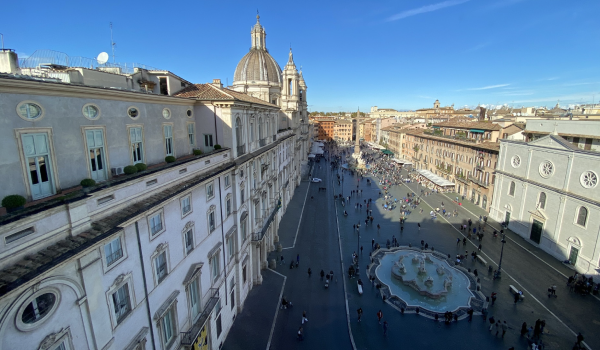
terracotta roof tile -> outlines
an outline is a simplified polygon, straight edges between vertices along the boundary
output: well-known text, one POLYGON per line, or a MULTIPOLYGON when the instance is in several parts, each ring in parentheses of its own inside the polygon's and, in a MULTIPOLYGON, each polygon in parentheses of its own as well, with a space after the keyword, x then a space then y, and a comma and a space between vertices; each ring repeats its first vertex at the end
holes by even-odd
POLYGON ((219 88, 210 84, 194 84, 183 89, 173 96, 189 98, 195 98, 199 100, 238 100, 252 103, 256 103, 274 107, 280 107, 278 106, 252 96, 226 88, 219 88))
POLYGON ((502 129, 500 125, 496 124, 486 121, 473 121, 449 120, 450 121, 433 124, 433 126, 446 127, 458 128, 465 129, 471 129, 492 130, 500 130, 502 129))

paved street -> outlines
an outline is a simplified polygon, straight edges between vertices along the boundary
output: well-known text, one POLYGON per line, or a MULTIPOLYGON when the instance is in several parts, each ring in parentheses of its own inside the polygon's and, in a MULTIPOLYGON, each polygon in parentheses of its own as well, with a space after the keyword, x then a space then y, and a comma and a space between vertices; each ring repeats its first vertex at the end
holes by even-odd
MULTIPOLYGON (((456 238, 463 238, 457 226, 471 218, 475 223, 484 212, 469 202, 460 207, 458 217, 430 219, 430 206, 440 207, 443 200, 446 210, 452 211, 457 205, 450 200, 457 195, 435 194, 422 198, 423 215, 416 209, 410 214, 401 233, 399 222, 399 209, 383 212, 380 198, 373 212, 374 224, 364 228, 365 208, 356 211, 353 205, 358 200, 378 199, 380 189, 376 181, 369 185, 348 174, 344 175, 343 187, 332 180, 336 177, 324 160, 313 169, 313 176, 324 179, 322 184, 304 182, 298 187, 280 226, 280 238, 287 265, 278 265, 275 271, 263 270, 264 283, 251 292, 242 311, 236 320, 224 344, 223 349, 266 349, 269 343, 271 349, 352 349, 354 342, 356 349, 389 349, 401 347, 431 349, 475 347, 479 349, 527 349, 527 339, 519 335, 521 324, 533 325, 538 318, 546 321, 543 339, 547 349, 570 349, 576 340, 573 332, 582 332, 589 348, 599 349, 600 335, 595 331, 600 323, 600 318, 589 310, 597 310, 600 302, 594 297, 577 295, 567 290, 565 277, 573 274, 572 270, 509 231, 502 264, 503 277, 494 281, 484 265, 467 260, 464 267, 479 269, 484 295, 498 292, 498 299, 488 314, 508 323, 509 329, 504 339, 488 331, 489 325, 480 314, 470 322, 463 320, 449 325, 413 314, 402 314, 383 301, 367 282, 363 296, 358 295, 355 279, 349 280, 343 272, 350 265, 352 252, 357 251, 357 236, 351 226, 362 219, 360 243, 364 248, 360 264, 363 281, 372 239, 384 246, 387 239, 395 235, 401 245, 419 245, 422 239, 439 251, 453 255, 463 252, 476 250, 479 243, 475 239, 465 247, 456 245, 456 238), (361 197, 353 197, 346 207, 334 202, 333 195, 342 192, 347 196, 358 183, 363 192, 361 197), (326 290, 318 275, 321 270, 333 270, 337 280, 326 290), (508 285, 514 285, 525 293, 525 300, 515 305, 508 285), (304 325, 305 341, 296 341, 296 333, 301 324, 302 311, 306 311, 309 322, 304 325), (276 305, 281 293, 294 303, 293 309, 278 310, 276 305), (381 309, 389 325, 388 335, 384 336, 382 326, 377 323, 376 312, 381 309), (545 289, 556 283, 558 298, 548 299, 545 289), (289 269, 290 259, 295 259, 300 254, 300 269, 289 269), (363 308, 363 321, 358 324, 356 309, 363 308), (314 271, 312 277, 307 277, 308 266, 314 271), (348 314, 353 337, 348 334, 348 314), (376 224, 381 224, 381 232, 377 232, 376 224), (326 191, 318 191, 318 187, 327 187, 326 191), (347 217, 342 216, 344 209, 349 213, 347 217), (421 223, 421 232, 417 228, 417 223, 421 223)), ((500 238, 491 238, 492 229, 488 228, 482 243, 483 256, 495 269, 500 256, 500 238)), ((420 186, 413 184, 394 186, 390 193, 401 199, 410 191, 420 192, 420 186)), ((279 258, 279 253, 273 252, 270 258, 279 258)), ((500 226, 490 221, 489 225, 500 226)))

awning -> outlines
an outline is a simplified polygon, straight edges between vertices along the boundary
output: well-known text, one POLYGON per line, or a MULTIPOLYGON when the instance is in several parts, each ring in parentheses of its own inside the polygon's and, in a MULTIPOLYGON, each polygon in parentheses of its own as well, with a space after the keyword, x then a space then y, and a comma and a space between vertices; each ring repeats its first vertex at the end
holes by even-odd
POLYGON ((402 164, 411 165, 413 164, 409 161, 404 159, 401 159, 393 158, 393 162, 394 161, 397 163, 402 164))
POLYGON ((473 133, 483 133, 486 131, 479 129, 470 129, 469 131, 473 133))
POLYGON ((315 158, 316 157, 315 154, 310 154, 309 153, 308 158, 315 158))
POLYGON ((383 154, 390 155, 394 155, 394 153, 392 151, 385 149, 381 151, 383 154))
POLYGON ((454 186, 455 184, 454 183, 443 178, 427 170, 421 169, 422 170, 417 170, 419 173, 430 181, 439 186, 445 187, 450 186, 454 186))

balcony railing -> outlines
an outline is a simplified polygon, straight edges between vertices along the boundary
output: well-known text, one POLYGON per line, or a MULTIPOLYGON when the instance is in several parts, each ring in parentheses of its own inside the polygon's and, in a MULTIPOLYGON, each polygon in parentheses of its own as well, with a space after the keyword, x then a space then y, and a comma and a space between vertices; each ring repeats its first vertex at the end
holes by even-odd
POLYGON ((188 332, 181 332, 181 345, 185 346, 189 346, 193 345, 202 330, 212 311, 217 303, 219 299, 219 288, 212 288, 209 290, 210 296, 208 301, 206 304, 204 309, 196 321, 192 326, 188 332))
POLYGON ((459 136, 443 135, 441 134, 436 134, 433 132, 429 131, 425 131, 424 134, 430 135, 432 136, 450 139, 459 141, 463 141, 467 142, 476 143, 479 141, 477 140, 459 136))
POLYGON ((259 144, 261 147, 266 145, 266 138, 261 139, 259 140, 259 144))
POLYGON ((237 156, 241 156, 241 155, 245 154, 245 145, 240 145, 242 146, 237 146, 237 156))
POLYGON ((483 171, 485 171, 485 169, 484 165, 478 165, 480 164, 476 165, 476 169, 483 171))
POLYGON ((465 177, 455 176, 455 179, 458 181, 468 185, 469 183, 469 182, 465 177))
POLYGON ((275 206, 271 213, 264 223, 262 228, 260 232, 258 232, 252 233, 252 241, 261 241, 265 234, 269 226, 273 220, 277 212, 281 207, 281 201, 279 200, 275 206))
POLYGON ((475 183, 483 187, 489 188, 489 182, 480 181, 478 178, 472 176, 468 176, 468 179, 474 183, 475 183))

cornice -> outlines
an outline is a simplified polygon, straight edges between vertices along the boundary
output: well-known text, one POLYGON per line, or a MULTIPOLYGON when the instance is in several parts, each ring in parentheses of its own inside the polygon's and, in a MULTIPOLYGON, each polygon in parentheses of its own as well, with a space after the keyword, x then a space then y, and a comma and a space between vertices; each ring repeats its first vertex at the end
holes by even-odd
POLYGON ((192 99, 161 95, 136 92, 99 87, 94 87, 61 83, 55 83, 31 80, 9 79, 4 79, 0 78, 0 93, 25 94, 68 97, 88 98, 123 101, 132 102, 155 103, 190 106, 196 102, 192 99))

